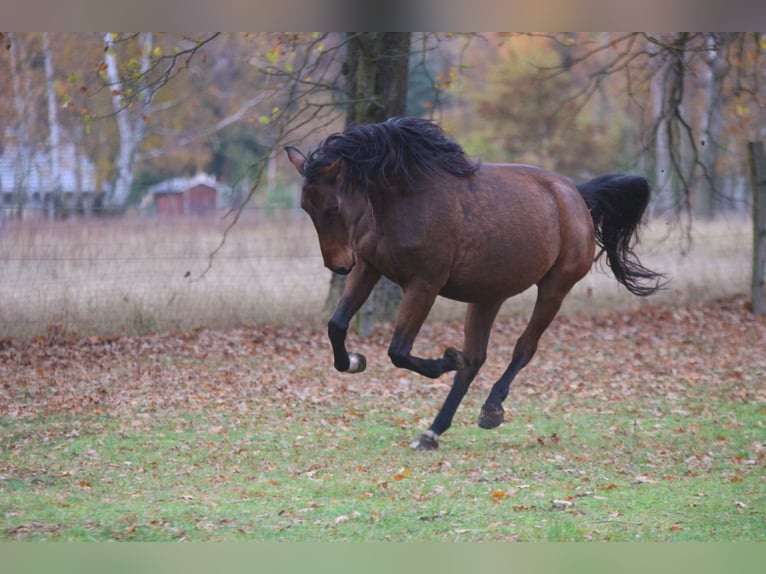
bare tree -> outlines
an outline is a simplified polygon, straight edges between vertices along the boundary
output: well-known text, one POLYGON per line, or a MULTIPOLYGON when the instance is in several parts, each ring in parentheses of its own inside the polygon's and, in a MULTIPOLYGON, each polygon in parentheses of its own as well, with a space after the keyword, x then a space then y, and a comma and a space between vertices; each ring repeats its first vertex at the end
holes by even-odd
MULTIPOLYGON (((151 93, 138 91, 136 97, 131 97, 133 90, 129 90, 125 78, 121 77, 117 56, 116 43, 118 35, 108 31, 104 36, 106 72, 108 76, 111 90, 113 106, 118 129, 119 146, 115 164, 116 175, 113 187, 107 202, 108 207, 123 207, 127 202, 131 189, 135 173, 137 155, 143 142, 146 129, 146 119, 150 113, 151 93)), ((145 77, 149 69, 153 38, 152 33, 143 33, 140 42, 140 77, 145 77)))
POLYGON ((177 47, 168 55, 154 48, 154 35, 150 32, 124 36, 113 32, 106 32, 103 37, 105 48, 103 71, 104 86, 110 90, 113 112, 118 128, 119 146, 116 154, 114 184, 105 204, 112 209, 122 209, 128 201, 147 130, 147 125, 153 110, 153 99, 156 93, 187 68, 190 61, 203 47, 215 39, 219 32, 196 38, 184 38, 182 42, 186 47, 177 47), (137 42, 138 57, 127 57, 121 60, 121 48, 126 50, 137 42))
POLYGON ((56 214, 61 212, 63 200, 62 195, 60 160, 61 127, 57 115, 57 104, 53 60, 48 32, 43 32, 43 51, 47 92, 49 139, 50 151, 49 155, 52 190, 52 201, 49 207, 56 214))
POLYGON ((20 219, 23 215, 23 210, 27 199, 26 194, 26 185, 30 173, 32 160, 31 123, 32 112, 31 105, 28 109, 30 86, 29 74, 26 68, 26 48, 24 38, 20 33, 8 33, 14 106, 16 113, 15 133, 16 139, 16 160, 14 174, 14 201, 16 205, 16 214, 20 219))
POLYGON ((672 206, 677 215, 687 215, 687 235, 691 232, 692 212, 704 217, 713 215, 714 201, 718 194, 717 165, 727 146, 742 150, 746 141, 751 141, 748 146, 753 196, 754 245, 752 299, 755 312, 764 312, 763 282, 766 247, 764 240, 765 214, 763 140, 766 135, 766 115, 762 103, 766 97, 766 54, 763 34, 758 32, 724 33, 684 33, 631 33, 613 39, 608 48, 601 46, 580 52, 572 61, 572 65, 588 63, 594 54, 608 52, 609 58, 589 76, 589 86, 578 96, 588 98, 593 86, 617 72, 625 73, 631 98, 641 69, 648 70, 654 107, 647 133, 652 136, 645 139, 645 149, 650 150, 654 143, 658 183, 662 186, 663 178, 677 185, 672 206), (727 104, 730 109, 728 130, 723 129, 727 104))

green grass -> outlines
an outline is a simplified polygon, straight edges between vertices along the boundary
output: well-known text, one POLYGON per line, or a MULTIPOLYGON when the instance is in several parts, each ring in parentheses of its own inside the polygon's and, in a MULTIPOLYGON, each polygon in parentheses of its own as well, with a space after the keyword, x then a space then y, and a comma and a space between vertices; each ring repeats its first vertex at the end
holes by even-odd
POLYGON ((658 397, 610 405, 607 413, 602 402, 570 398, 564 403, 547 405, 543 414, 535 400, 512 400, 513 419, 495 431, 482 431, 472 424, 479 403, 468 399, 455 426, 442 440, 442 449, 433 453, 411 452, 408 443, 425 425, 413 412, 420 404, 368 408, 357 400, 341 408, 249 403, 234 414, 227 409, 200 412, 144 413, 131 419, 103 415, 0 420, 2 451, 0 458, 0 532, 5 540, 124 540, 157 541, 190 540, 287 540, 291 541, 362 540, 428 541, 497 540, 548 541, 741 541, 766 540, 766 487, 763 470, 764 418, 764 405, 728 401, 696 390, 684 401, 682 409, 658 397))

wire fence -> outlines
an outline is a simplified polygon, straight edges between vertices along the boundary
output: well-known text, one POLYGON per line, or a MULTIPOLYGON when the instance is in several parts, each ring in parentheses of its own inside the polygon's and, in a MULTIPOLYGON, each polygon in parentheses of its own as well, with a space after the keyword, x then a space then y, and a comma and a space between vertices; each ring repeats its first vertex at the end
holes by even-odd
MULTIPOLYGON (((222 328, 269 323, 325 322, 329 314, 323 310, 331 275, 323 266, 313 226, 301 210, 289 209, 249 210, 227 231, 231 217, 142 217, 9 221, 0 229, 0 339, 55 335, 67 331, 86 336, 108 336, 165 331, 183 331, 200 327, 222 328)), ((693 224, 690 245, 683 231, 662 221, 650 222, 638 251, 645 265, 665 272, 671 280, 668 290, 651 298, 651 304, 677 304, 686 300, 709 299, 747 291, 750 277, 752 224, 745 218, 736 218, 693 224)), ((566 303, 564 312, 598 313, 610 309, 633 308, 646 303, 624 291, 610 275, 594 270, 576 286, 566 303)), ((504 314, 529 314, 534 296, 534 289, 505 303, 504 314)), ((461 317, 464 306, 440 299, 433 314, 435 320, 461 317)))
POLYGON ((247 213, 226 233, 231 220, 222 218, 140 218, 11 222, 0 233, 0 337, 20 337, 43 334, 54 328, 101 335, 166 330, 184 330, 200 326, 221 327, 267 321, 285 321, 308 316, 321 305, 330 273, 323 268, 310 222, 295 211, 267 214, 256 210, 247 213))

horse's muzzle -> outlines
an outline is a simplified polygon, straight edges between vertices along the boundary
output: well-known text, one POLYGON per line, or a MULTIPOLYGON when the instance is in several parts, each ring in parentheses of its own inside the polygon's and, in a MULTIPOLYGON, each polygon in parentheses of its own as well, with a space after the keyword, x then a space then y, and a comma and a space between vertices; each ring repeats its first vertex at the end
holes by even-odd
POLYGON ((349 274, 354 267, 356 262, 356 258, 353 254, 349 265, 332 266, 328 266, 330 270, 337 274, 341 275, 345 275, 349 274))

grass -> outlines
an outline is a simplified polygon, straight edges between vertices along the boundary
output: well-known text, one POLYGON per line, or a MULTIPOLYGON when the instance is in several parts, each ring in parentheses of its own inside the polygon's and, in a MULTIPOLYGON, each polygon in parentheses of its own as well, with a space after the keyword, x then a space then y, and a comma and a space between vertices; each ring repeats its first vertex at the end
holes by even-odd
POLYGON ((563 402, 540 404, 535 396, 513 400, 513 419, 492 433, 472 425, 480 397, 470 397, 436 453, 412 453, 407 444, 423 427, 421 400, 409 400, 401 405, 368 405, 353 399, 340 406, 250 399, 236 409, 211 409, 204 412, 138 413, 133 417, 90 415, 1 420, 2 444, 0 487, 1 508, 0 531, 5 539, 86 541, 105 540, 164 541, 191 540, 392 541, 766 541, 766 486, 763 473, 765 404, 735 401, 695 388, 677 402, 650 396, 604 407, 603 401, 571 396, 563 402))

